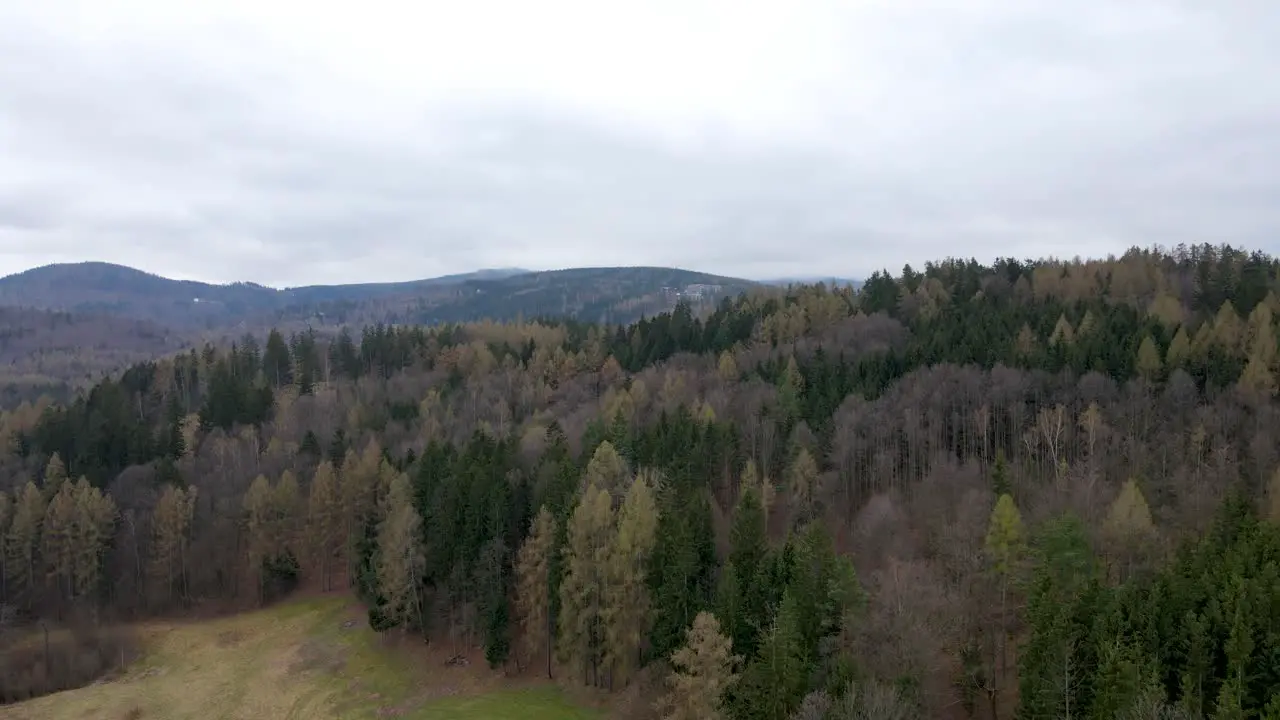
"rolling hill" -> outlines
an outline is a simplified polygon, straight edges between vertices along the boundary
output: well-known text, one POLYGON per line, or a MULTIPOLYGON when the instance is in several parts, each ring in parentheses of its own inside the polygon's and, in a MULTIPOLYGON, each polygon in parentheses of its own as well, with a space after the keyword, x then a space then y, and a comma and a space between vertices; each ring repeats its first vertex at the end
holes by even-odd
POLYGON ((97 262, 46 265, 0 279, 0 305, 82 314, 107 315, 154 323, 179 331, 208 330, 236 327, 249 329, 294 323, 324 325, 363 322, 436 323, 490 318, 500 320, 547 315, 564 316, 593 321, 625 322, 672 307, 681 298, 693 304, 713 302, 727 294, 735 295, 757 283, 680 269, 652 267, 584 268, 537 272, 514 268, 485 270, 408 282, 323 285, 278 289, 252 283, 213 284, 171 279, 123 266, 97 262))
POLYGON ((45 394, 61 401, 77 388, 97 382, 103 374, 180 349, 186 343, 186 339, 150 321, 91 313, 75 314, 26 308, 0 307, 0 408, 10 407, 45 394))
POLYGON ((278 289, 253 283, 212 284, 166 278, 128 267, 98 262, 48 265, 0 278, 0 409, 46 394, 62 400, 79 387, 121 367, 211 340, 217 342, 249 333, 262 335, 272 326, 287 332, 313 327, 319 329, 380 323, 423 324, 543 317, 569 317, 586 322, 627 323, 671 309, 680 300, 700 311, 760 284, 752 281, 665 267, 597 267, 535 272, 516 268, 491 269, 408 282, 310 286, 278 289))

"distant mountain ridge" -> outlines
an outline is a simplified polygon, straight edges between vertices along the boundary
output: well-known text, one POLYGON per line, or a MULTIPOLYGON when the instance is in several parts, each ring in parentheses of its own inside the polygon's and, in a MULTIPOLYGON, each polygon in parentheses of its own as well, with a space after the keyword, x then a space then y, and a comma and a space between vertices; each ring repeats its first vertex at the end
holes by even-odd
POLYGON ((183 331, 298 323, 320 324, 386 322, 427 323, 556 315, 592 321, 625 322, 669 308, 681 299, 699 304, 758 285, 752 281, 672 268, 648 267, 577 268, 551 271, 531 271, 521 268, 494 268, 413 281, 304 286, 279 289, 249 282, 218 284, 173 279, 104 261, 47 265, 0 278, 0 305, 81 314, 109 315, 150 322, 183 331))

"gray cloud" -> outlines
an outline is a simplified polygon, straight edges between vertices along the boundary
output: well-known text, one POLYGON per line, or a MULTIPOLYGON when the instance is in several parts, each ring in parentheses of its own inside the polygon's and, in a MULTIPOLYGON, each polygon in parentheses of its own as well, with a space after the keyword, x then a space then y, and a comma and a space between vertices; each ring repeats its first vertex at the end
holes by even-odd
MULTIPOLYGON (((1105 254, 1136 244, 1227 241, 1280 251, 1280 84, 1273 81, 1280 66, 1280 13, 1261 0, 1208 4, 1176 0, 1073 4, 1054 2, 797 3, 796 15, 774 19, 749 6, 723 36, 654 39, 554 37, 498 60, 450 44, 447 28, 413 46, 406 35, 362 45, 340 33, 343 23, 285 27, 270 12, 185 25, 140 0, 132 7, 84 6, 121 22, 75 25, 34 3, 0 9, 0 273, 53 261, 105 259, 175 276, 222 281, 245 279, 278 285, 408 279, 491 266, 560 267, 611 264, 664 264, 753 277, 806 273, 860 274, 946 256, 1105 254), (392 62, 420 61, 393 74, 392 62)), ((634 34, 659 26, 656 19, 639 17, 634 34)))

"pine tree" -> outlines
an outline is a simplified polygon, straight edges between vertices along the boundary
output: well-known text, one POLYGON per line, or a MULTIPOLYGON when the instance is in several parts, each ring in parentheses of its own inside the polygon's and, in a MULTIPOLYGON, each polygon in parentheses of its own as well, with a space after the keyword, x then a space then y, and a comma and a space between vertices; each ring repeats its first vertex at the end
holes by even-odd
POLYGON ((642 470, 631 485, 618 517, 617 528, 609 556, 609 576, 603 614, 606 634, 605 661, 611 684, 625 685, 641 664, 644 645, 649 633, 651 602, 648 583, 648 564, 655 545, 658 522, 655 488, 661 482, 653 472, 642 470))
POLYGON ((586 684, 600 685, 604 679, 600 673, 604 647, 603 611, 607 592, 609 555, 613 525, 612 503, 608 492, 593 483, 585 488, 569 522, 565 561, 565 574, 560 587, 560 602, 558 651, 562 661, 577 668, 586 684))
POLYGON ((732 640, 722 634, 716 616, 704 611, 696 616, 692 625, 686 632, 686 643, 671 656, 672 671, 667 680, 669 692, 655 704, 664 720, 725 720, 727 714, 723 707, 725 692, 739 679, 733 670, 741 659, 732 654, 732 640))
POLYGON ((425 558, 421 542, 420 516, 414 508, 412 488, 407 475, 399 473, 392 482, 384 501, 383 518, 378 531, 378 558, 377 571, 378 589, 383 601, 382 614, 394 625, 406 626, 411 620, 416 619, 422 624, 420 601, 418 595, 418 584, 424 570, 425 558))
POLYGON ((552 672, 551 579, 551 563, 556 544, 557 522, 545 506, 540 509, 529 534, 518 554, 516 562, 517 588, 515 599, 519 626, 523 629, 521 651, 527 662, 539 653, 545 653, 547 660, 546 672, 550 679, 552 672))

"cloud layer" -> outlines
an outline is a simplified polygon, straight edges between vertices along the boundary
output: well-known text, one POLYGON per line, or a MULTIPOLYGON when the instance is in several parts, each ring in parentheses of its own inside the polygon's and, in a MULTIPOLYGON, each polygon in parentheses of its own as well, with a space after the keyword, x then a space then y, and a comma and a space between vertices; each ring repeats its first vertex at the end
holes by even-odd
POLYGON ((284 285, 409 279, 492 266, 672 265, 752 278, 825 272, 852 275, 948 256, 1106 254, 1136 244, 1225 241, 1275 251, 1280 244, 1280 15, 1270 2, 955 0, 655 1, 626 4, 563 0, 409 4, 367 0, 342 13, 314 3, 182 2, 0 3, 0 274, 50 262, 100 258, 178 277, 284 285))

